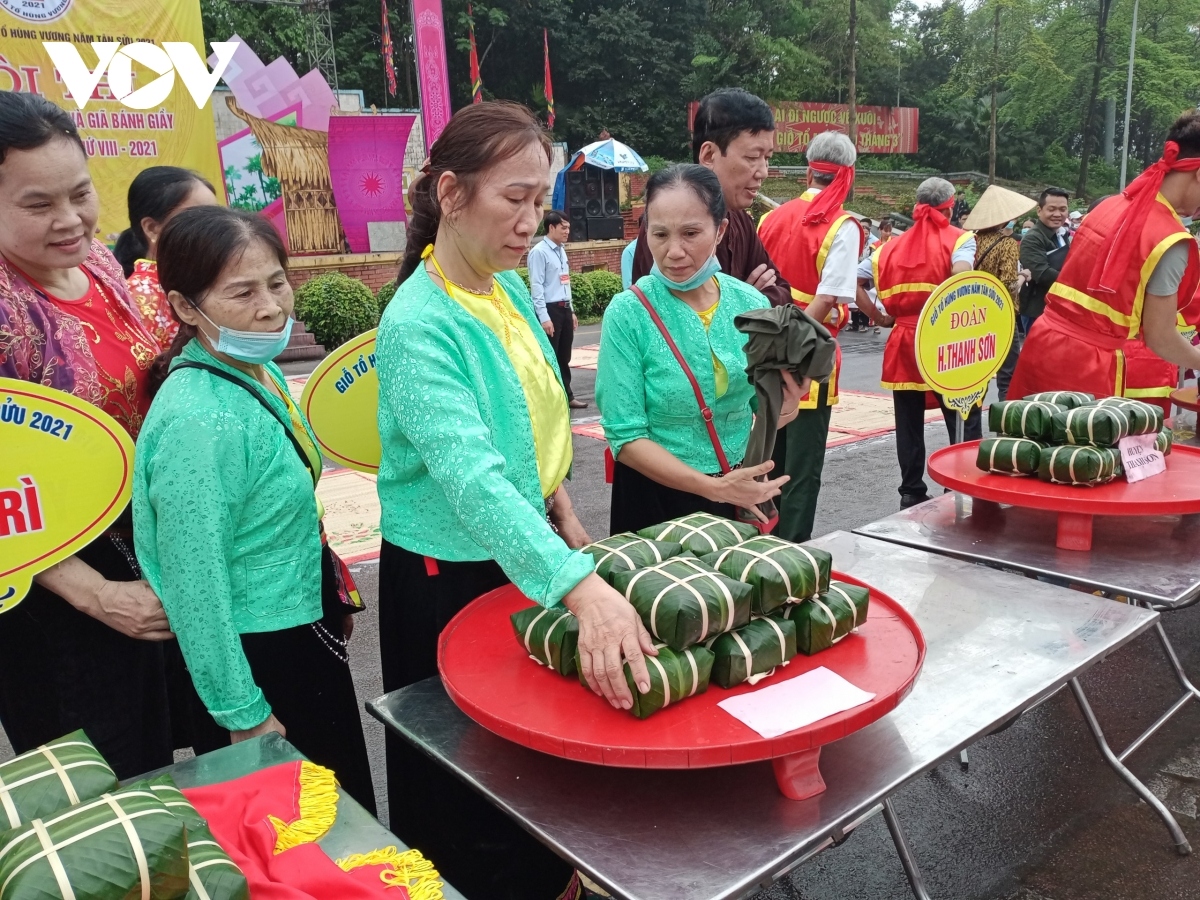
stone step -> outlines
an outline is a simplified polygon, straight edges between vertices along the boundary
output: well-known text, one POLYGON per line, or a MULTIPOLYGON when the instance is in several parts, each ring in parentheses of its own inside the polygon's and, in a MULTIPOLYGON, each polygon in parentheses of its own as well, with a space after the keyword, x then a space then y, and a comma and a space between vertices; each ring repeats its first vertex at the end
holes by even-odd
POLYGON ((293 327, 288 346, 275 358, 275 362, 286 362, 322 359, 328 354, 322 345, 316 343, 315 337, 308 332, 304 324, 297 319, 293 327))

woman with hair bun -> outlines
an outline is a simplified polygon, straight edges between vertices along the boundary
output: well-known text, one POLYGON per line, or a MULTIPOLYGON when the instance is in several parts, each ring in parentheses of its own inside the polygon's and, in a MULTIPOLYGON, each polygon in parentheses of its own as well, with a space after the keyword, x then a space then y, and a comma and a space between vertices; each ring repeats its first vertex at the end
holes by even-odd
POLYGON ((125 274, 130 292, 146 323, 164 351, 170 346, 178 329, 178 324, 159 282, 157 264, 158 241, 163 229, 173 216, 191 207, 216 205, 218 201, 212 185, 200 175, 190 170, 172 166, 156 166, 142 170, 131 183, 127 195, 130 227, 121 233, 113 251, 125 274))
MULTIPOLYGON (((643 653, 654 654, 652 643, 633 606, 595 574, 591 558, 578 550, 590 540, 573 510, 564 483, 573 459, 569 413, 554 354, 521 279, 513 272, 536 234, 550 180, 550 142, 531 112, 517 104, 493 101, 458 110, 432 148, 423 176, 410 189, 413 210, 398 291, 385 312, 378 333, 379 423, 383 452, 378 480, 383 538, 380 562, 380 631, 384 689, 390 691, 437 674, 436 639, 451 617, 478 596, 512 581, 530 599, 546 608, 562 604, 579 619, 579 651, 584 676, 592 689, 620 708, 633 705, 621 668, 626 660, 642 693, 650 687, 643 653)), ((505 817, 401 741, 389 735, 388 775, 392 830, 430 856, 450 882, 470 896, 493 898, 555 896, 570 871, 505 817)))

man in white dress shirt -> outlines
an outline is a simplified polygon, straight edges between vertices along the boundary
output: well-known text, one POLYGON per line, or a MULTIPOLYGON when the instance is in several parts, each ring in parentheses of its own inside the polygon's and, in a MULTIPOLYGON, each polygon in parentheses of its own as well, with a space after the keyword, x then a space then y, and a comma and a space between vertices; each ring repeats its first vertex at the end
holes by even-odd
POLYGON ((532 298, 539 321, 547 334, 554 349, 570 408, 582 409, 588 406, 586 402, 575 399, 572 393, 570 363, 575 329, 578 323, 571 302, 570 276, 569 265, 564 246, 569 237, 570 225, 566 215, 556 209, 546 213, 544 221, 546 237, 530 250, 527 261, 532 298))

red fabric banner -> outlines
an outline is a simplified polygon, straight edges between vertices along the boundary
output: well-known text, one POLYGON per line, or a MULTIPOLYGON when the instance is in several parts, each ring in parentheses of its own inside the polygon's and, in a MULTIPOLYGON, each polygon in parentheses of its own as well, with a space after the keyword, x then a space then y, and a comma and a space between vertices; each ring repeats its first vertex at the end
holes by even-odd
POLYGON ((469 40, 470 47, 469 56, 472 100, 473 104, 482 103, 482 82, 473 22, 473 9, 471 4, 468 4, 469 40))
POLYGON ((545 27, 543 30, 544 44, 544 95, 548 108, 548 114, 547 129, 553 129, 555 121, 555 114, 548 43, 548 32, 545 27))
MULTIPOLYGON (((776 122, 776 152, 802 153, 815 135, 832 130, 848 133, 849 107, 845 104, 779 101, 771 103, 776 122)), ((916 153, 918 148, 917 140, 919 108, 902 107, 858 106, 855 111, 858 124, 857 146, 859 153, 916 153)), ((688 122, 691 130, 698 103, 689 103, 688 122)))

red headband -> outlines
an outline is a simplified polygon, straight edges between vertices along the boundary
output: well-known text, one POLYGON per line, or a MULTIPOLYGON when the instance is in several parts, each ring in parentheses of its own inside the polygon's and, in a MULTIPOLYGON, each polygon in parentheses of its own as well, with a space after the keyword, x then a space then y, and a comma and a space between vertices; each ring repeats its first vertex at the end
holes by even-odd
POLYGON ((812 200, 806 213, 801 219, 802 225, 813 225, 829 221, 829 216, 842 206, 854 182, 854 167, 839 165, 823 161, 812 161, 807 165, 811 171, 834 176, 833 181, 826 187, 822 188, 819 194, 812 200))
POLYGON ((927 260, 937 258, 938 248, 940 241, 939 232, 950 225, 948 219, 940 213, 952 209, 956 198, 952 195, 949 199, 938 205, 919 203, 913 207, 914 226, 900 238, 905 242, 902 247, 903 253, 897 258, 896 265, 900 270, 913 270, 925 264, 927 260))

